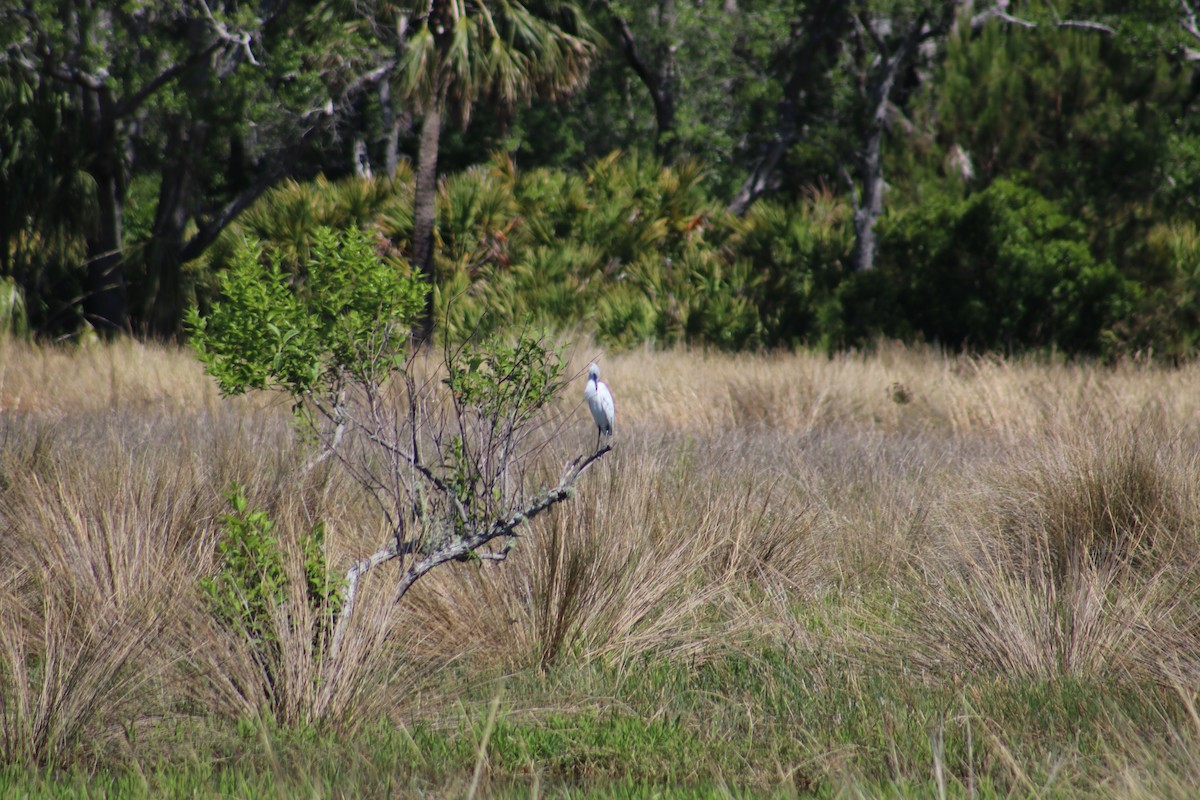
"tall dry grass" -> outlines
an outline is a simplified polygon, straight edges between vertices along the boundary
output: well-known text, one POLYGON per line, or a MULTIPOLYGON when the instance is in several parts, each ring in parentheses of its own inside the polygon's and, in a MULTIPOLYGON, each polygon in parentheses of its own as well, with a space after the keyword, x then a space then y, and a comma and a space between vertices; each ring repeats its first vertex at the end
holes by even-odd
POLYGON ((442 640, 438 648, 448 656, 465 651, 514 669, 533 665, 545 670, 561 659, 614 659, 633 653, 698 654, 748 624, 744 616, 711 621, 712 609, 725 601, 730 593, 768 568, 794 575, 809 527, 779 492, 771 492, 771 477, 734 463, 730 442, 690 442, 672 434, 656 434, 630 424, 617 451, 593 470, 577 497, 557 509, 553 516, 529 529, 506 564, 462 568, 430 579, 417 596, 403 622, 442 640))
MULTIPOLYGON (((527 528, 507 562, 454 564, 425 578, 398 607, 387 602, 394 571, 384 567, 364 577, 351 636, 335 662, 318 658, 312 644, 317 623, 300 591, 299 534, 325 521, 330 563, 342 567, 385 543, 386 529, 359 488, 329 462, 306 472, 309 454, 293 434, 287 402, 273 398, 221 399, 186 352, 129 343, 79 350, 0 343, 0 756, 6 761, 61 762, 127 746, 134 732, 178 716, 236 719, 271 709, 282 722, 352 727, 385 716, 436 713, 472 676, 596 663, 626 668, 647 658, 695 664, 734 650, 775 644, 786 650, 835 654, 847 664, 918 671, 936 683, 977 675, 1034 680, 1081 679, 1193 690, 1200 678, 1200 596, 1194 576, 1200 533, 1200 370, 1131 363, 1108 367, 1030 359, 968 358, 887 345, 870 354, 734 356, 687 352, 604 355, 604 374, 617 399, 617 448, 580 482, 577 496, 527 528), (273 516, 295 590, 273 622, 280 660, 270 681, 245 638, 214 621, 196 582, 213 571, 225 490, 234 481, 273 516)), ((578 424, 564 428, 556 459, 588 449, 595 430, 574 394, 562 407, 578 424)), ((1165 757, 1163 775, 1123 775, 1132 793, 1177 779, 1187 762, 1165 757)))
POLYGON ((925 556, 924 602, 912 604, 941 632, 940 640, 914 642, 917 652, 969 669, 1040 679, 1062 676, 1167 682, 1185 673, 1194 682, 1200 654, 1196 568, 1200 562, 1200 511, 1195 488, 1200 477, 1195 446, 1156 413, 1148 418, 1084 422, 1071 429, 1061 429, 954 482, 958 489, 937 512, 940 547, 925 556))

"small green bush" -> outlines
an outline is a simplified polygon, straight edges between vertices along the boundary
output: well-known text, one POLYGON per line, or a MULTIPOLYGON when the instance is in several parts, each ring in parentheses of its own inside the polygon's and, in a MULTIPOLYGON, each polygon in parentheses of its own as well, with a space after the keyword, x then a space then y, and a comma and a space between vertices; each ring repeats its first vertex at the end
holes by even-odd
POLYGON ((853 241, 849 207, 826 192, 813 192, 805 203, 789 206, 763 201, 755 204, 742 218, 731 221, 730 249, 757 277, 748 277, 742 284, 751 287, 750 298, 761 316, 764 337, 770 344, 816 342, 838 337, 836 322, 831 328, 829 309, 836 299, 837 286, 844 280, 853 241))
MULTIPOLYGON (((225 495, 233 512, 220 517, 222 534, 216 549, 218 572, 199 581, 210 610, 220 623, 247 639, 269 686, 274 686, 280 669, 279 628, 288 618, 288 605, 293 594, 283 547, 275 535, 276 523, 265 509, 251 509, 243 488, 234 484, 225 495)), ((303 562, 305 583, 303 597, 317 623, 314 630, 313 649, 318 656, 325 649, 342 604, 340 581, 332 576, 327 563, 324 545, 324 523, 318 522, 310 531, 300 534, 298 544, 303 562)))
POLYGON ((24 291, 11 277, 0 278, 0 332, 24 338, 28 337, 30 331, 24 291))

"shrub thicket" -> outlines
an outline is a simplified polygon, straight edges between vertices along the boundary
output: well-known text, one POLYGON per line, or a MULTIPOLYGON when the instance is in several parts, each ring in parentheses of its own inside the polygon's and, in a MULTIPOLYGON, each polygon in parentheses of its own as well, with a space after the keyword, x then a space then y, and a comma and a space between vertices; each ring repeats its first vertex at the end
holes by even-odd
POLYGON ((891 219, 884 236, 882 275, 869 285, 873 291, 896 299, 890 309, 883 308, 871 322, 887 335, 918 335, 954 348, 1014 350, 1032 347, 1054 347, 1071 352, 1097 352, 1112 324, 1130 311, 1132 289, 1111 263, 1097 263, 1088 248, 1081 226, 1035 190, 1002 178, 985 190, 962 200, 940 200, 891 219))
MULTIPOLYGON (((791 345, 858 346, 881 336, 938 343, 956 349, 1054 349, 1074 353, 1112 353, 1134 347, 1183 354, 1193 341, 1186 303, 1161 301, 1190 293, 1195 260, 1187 230, 1163 227, 1153 239, 1161 285, 1135 281, 1092 252, 1088 231, 1059 204, 1022 183, 1003 178, 963 198, 938 194, 924 204, 886 218, 881 226, 879 267, 868 273, 853 274, 848 259, 854 243, 850 207, 828 191, 813 190, 798 204, 757 203, 741 218, 725 212, 705 189, 706 171, 691 161, 666 167, 655 160, 613 153, 578 173, 547 169, 520 171, 507 155, 446 178, 439 189, 434 301, 439 322, 451 338, 529 320, 554 327, 585 326, 608 346, 687 343, 737 349, 791 345)), ((410 246, 412 177, 406 166, 390 181, 359 179, 289 183, 265 196, 197 266, 198 274, 213 275, 227 267, 239 241, 248 235, 260 242, 285 271, 301 271, 321 226, 371 229, 381 250, 400 255, 410 246)))

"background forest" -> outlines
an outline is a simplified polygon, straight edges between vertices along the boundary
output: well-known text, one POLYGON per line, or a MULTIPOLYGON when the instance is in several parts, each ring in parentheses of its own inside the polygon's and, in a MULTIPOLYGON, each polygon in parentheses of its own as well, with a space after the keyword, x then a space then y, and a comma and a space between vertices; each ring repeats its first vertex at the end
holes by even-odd
POLYGON ((235 246, 249 234, 288 269, 301 270, 316 227, 364 227, 394 264, 434 279, 437 325, 496 326, 519 320, 585 328, 607 345, 689 342, 735 349, 810 344, 838 348, 884 336, 974 350, 1044 348, 1112 356, 1137 350, 1175 358, 1193 352, 1200 328, 1195 301, 1200 240, 1194 219, 1200 156, 1197 8, 1189 0, 1122 3, 773 0, 405 3, 383 0, 126 2, 25 0, 0 9, 0 272, 6 325, 55 338, 112 327, 163 338, 178 335, 187 306, 208 307, 235 246))

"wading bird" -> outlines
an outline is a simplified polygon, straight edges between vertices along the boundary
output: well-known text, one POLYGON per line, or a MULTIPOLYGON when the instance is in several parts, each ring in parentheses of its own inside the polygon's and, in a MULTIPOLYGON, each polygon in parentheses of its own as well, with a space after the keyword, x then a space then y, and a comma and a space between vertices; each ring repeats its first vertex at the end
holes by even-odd
POLYGON ((599 379, 600 369, 596 363, 592 363, 589 367, 587 384, 584 393, 584 398, 598 428, 597 443, 597 451, 602 437, 611 437, 613 433, 615 416, 615 408, 612 395, 607 385, 599 379))

